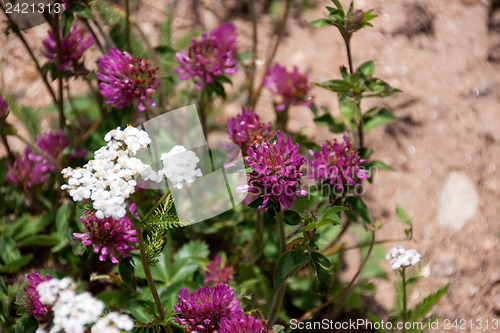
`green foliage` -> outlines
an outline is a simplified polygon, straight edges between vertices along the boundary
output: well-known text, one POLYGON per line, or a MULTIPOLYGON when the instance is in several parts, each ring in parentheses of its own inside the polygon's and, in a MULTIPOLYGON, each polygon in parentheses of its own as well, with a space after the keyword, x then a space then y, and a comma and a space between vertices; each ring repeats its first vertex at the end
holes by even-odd
POLYGON ((41 133, 41 120, 40 111, 34 108, 27 106, 17 104, 13 98, 6 96, 5 98, 8 103, 10 111, 15 115, 26 129, 33 141, 36 141, 36 136, 41 133))
POLYGON ((307 263, 311 257, 308 251, 302 250, 294 250, 296 251, 291 251, 284 254, 280 257, 277 263, 276 268, 274 275, 274 285, 275 289, 278 289, 280 285, 286 281, 290 276, 294 275, 296 271, 307 263))

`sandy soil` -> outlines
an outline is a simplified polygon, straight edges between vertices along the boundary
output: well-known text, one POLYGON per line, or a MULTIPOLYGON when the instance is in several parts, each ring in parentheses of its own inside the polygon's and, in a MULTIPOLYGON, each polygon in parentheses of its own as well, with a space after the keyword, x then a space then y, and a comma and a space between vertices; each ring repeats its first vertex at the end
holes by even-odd
MULTIPOLYGON (((357 7, 374 10, 379 17, 373 21, 375 28, 364 30, 355 35, 352 46, 355 66, 374 58, 376 75, 404 92, 383 102, 399 117, 395 123, 367 132, 366 143, 376 152, 374 157, 394 166, 397 172, 381 171, 374 184, 368 189, 367 200, 374 216, 385 223, 378 238, 385 239, 403 236, 404 232, 395 215, 396 203, 405 207, 415 226, 413 242, 402 245, 417 249, 429 261, 424 271, 430 278, 420 283, 411 296, 411 303, 419 302, 426 295, 449 282, 451 290, 434 309, 433 313, 448 319, 500 319, 500 265, 497 254, 499 249, 500 177, 497 169, 500 164, 500 64, 493 61, 500 42, 500 33, 488 30, 487 4, 481 1, 469 0, 421 0, 415 8, 413 0, 356 0, 357 7), (445 227, 438 222, 442 188, 451 172, 459 172, 471 180, 479 195, 479 210, 461 229, 445 227)), ((314 1, 314 8, 303 12, 295 8, 276 60, 290 67, 295 64, 302 70, 310 73, 311 80, 315 82, 338 77, 338 67, 346 62, 345 50, 339 34, 332 28, 315 29, 303 22, 321 17, 328 0, 314 1)), ((41 81, 20 43, 12 36, 7 37, 2 34, 0 38, 1 88, 17 98, 20 103, 43 107, 50 103, 41 81)), ((241 36, 239 47, 244 51, 251 49, 251 26, 244 5, 207 0, 177 3, 174 24, 174 37, 179 37, 188 29, 195 27, 213 28, 221 20, 234 19, 241 36)), ((157 27, 166 17, 166 1, 141 0, 137 18, 154 45, 158 43, 157 27)), ((334 137, 326 130, 315 127, 311 111, 296 106, 291 112, 290 128, 308 135, 319 142, 334 137)), ((263 55, 274 32, 271 17, 259 16, 259 53, 263 55)), ((392 281, 376 281, 378 289, 376 300, 384 309, 391 309, 393 302, 392 281)), ((331 93, 316 87, 313 92, 319 105, 338 113, 337 98, 331 93)), ((273 120, 272 98, 265 90, 256 110, 266 120, 273 120)), ((40 26, 29 31, 26 36, 35 46, 36 53, 40 54, 42 38, 46 36, 46 26, 40 26)), ((227 106, 223 119, 240 111, 237 105, 227 106)), ((474 332, 494 332, 485 328, 459 331, 474 332)))

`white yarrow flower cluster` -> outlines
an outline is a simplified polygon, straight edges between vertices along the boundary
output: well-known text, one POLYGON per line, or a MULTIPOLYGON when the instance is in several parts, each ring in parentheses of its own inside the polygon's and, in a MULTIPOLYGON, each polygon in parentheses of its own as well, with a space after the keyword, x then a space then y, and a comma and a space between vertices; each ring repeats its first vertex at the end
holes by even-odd
POLYGON ((121 131, 120 127, 107 133, 104 139, 108 142, 106 146, 102 147, 94 153, 94 158, 81 168, 65 168, 61 172, 68 183, 61 186, 61 190, 67 190, 75 202, 90 198, 93 202, 93 207, 96 211, 96 217, 102 219, 106 217, 121 218, 126 214, 126 199, 135 192, 136 179, 139 175, 145 180, 157 180, 158 176, 149 165, 145 164, 139 159, 134 157, 138 152, 147 148, 151 140, 146 132, 131 126, 121 131))
POLYGON ((197 166, 200 160, 195 152, 191 151, 180 145, 176 145, 167 153, 162 154, 160 159, 162 160, 163 168, 158 171, 158 176, 165 176, 174 187, 178 188, 182 188, 182 183, 193 183, 197 177, 202 177, 202 172, 197 166))
MULTIPOLYGON (((53 317, 53 324, 48 333, 84 333, 87 325, 97 321, 105 308, 105 304, 101 301, 93 297, 89 292, 77 293, 75 283, 69 278, 65 278, 61 280, 53 279, 40 283, 37 287, 37 291, 43 304, 52 305, 53 317)), ((46 332, 46 330, 40 330, 40 332, 46 332)))
POLYGON ((386 256, 386 260, 390 260, 392 265, 392 270, 396 270, 400 268, 403 268, 416 265, 421 259, 421 255, 414 249, 406 250, 400 246, 392 248, 386 256))
POLYGON ((102 318, 98 321, 92 326, 91 333, 117 333, 130 332, 134 327, 134 321, 127 315, 116 312, 111 312, 102 318))
POLYGON ((66 277, 60 280, 54 279, 48 280, 39 284, 36 289, 38 294, 40 298, 40 302, 45 305, 54 305, 58 298, 60 292, 66 290, 72 290, 76 289, 76 286, 71 278, 66 277))

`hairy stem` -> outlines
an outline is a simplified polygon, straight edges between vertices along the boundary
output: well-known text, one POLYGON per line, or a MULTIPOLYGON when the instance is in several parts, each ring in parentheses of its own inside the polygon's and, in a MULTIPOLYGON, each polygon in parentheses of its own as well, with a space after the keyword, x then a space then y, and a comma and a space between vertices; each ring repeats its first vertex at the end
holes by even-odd
MULTIPOLYGON (((291 5, 292 1, 291 0, 287 0, 283 17, 277 35, 277 39, 271 54, 267 59, 265 64, 264 75, 266 75, 267 71, 271 65, 274 59, 282 39, 285 29, 288 18, 291 5)), ((251 107, 255 107, 256 104, 260 96, 263 86, 261 81, 252 98, 250 104, 251 107)))
POLYGON ((407 321, 407 293, 406 278, 405 269, 404 266, 401 272, 402 280, 403 297, 403 325, 402 332, 404 333, 406 332, 405 325, 407 321))
MULTIPOLYGON (((267 320, 269 327, 273 326, 276 320, 283 301, 286 289, 286 279, 279 287, 274 296, 272 301, 271 310, 267 320)), ((279 235, 280 253, 283 253, 286 249, 286 242, 285 229, 283 217, 283 213, 281 210, 278 212, 276 212, 276 217, 278 224, 279 231, 279 235)))
POLYGON ((351 52, 350 41, 350 37, 344 37, 344 40, 347 52, 348 62, 349 68, 349 72, 352 76, 353 72, 354 74, 353 65, 351 52))
POLYGON ((159 312, 159 317, 162 322, 165 320, 165 310, 164 310, 156 288, 152 275, 150 270, 149 263, 146 257, 145 246, 144 238, 143 237, 141 227, 137 227, 136 229, 141 261, 146 278, 149 287, 153 296, 156 305, 159 312))
POLYGON ((125 0, 125 25, 126 41, 127 51, 130 52, 131 52, 130 28, 130 5, 129 0, 125 0))
POLYGON ((258 39, 257 19, 256 6, 256 0, 250 0, 248 3, 252 24, 252 50, 253 54, 250 66, 249 77, 249 98, 250 102, 253 98, 255 80, 256 68, 257 49, 258 39))
POLYGON ((61 55, 61 42, 60 27, 59 20, 56 18, 55 23, 54 30, 53 30, 55 38, 57 51, 57 65, 58 87, 58 94, 59 92, 58 100, 59 122, 60 129, 64 129, 65 123, 66 123, 65 118, 64 111, 63 88, 63 72, 61 69, 62 62, 61 55))

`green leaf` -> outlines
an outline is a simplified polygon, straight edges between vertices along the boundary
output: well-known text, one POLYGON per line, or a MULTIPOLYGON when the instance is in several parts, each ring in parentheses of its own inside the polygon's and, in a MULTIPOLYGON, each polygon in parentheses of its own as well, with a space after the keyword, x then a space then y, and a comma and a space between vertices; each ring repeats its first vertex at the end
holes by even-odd
POLYGON ((351 196, 347 198, 347 200, 352 210, 356 212, 362 219, 363 220, 368 223, 372 223, 372 222, 368 209, 366 205, 360 198, 351 196))
POLYGON ((80 16, 88 19, 93 20, 95 19, 90 9, 87 5, 81 4, 74 4, 71 9, 74 13, 80 16))
POLYGON ((332 270, 333 266, 327 257, 318 252, 311 252, 310 267, 313 274, 313 278, 314 282, 313 287, 313 292, 325 295, 327 294, 333 282, 333 272, 332 270))
POLYGON ((136 285, 134 277, 134 268, 129 258, 122 258, 119 263, 118 270, 119 268, 119 274, 124 283, 134 289, 136 288, 136 285))
POLYGON ((448 283, 445 287, 441 288, 427 297, 420 303, 418 304, 412 312, 412 321, 416 322, 417 321, 424 317, 441 298, 442 296, 446 294, 450 286, 448 283))
POLYGON ((334 133, 341 133, 349 129, 348 128, 344 123, 343 123, 341 119, 335 117, 327 113, 323 115, 314 119, 314 122, 320 125, 330 126, 329 127, 330 131, 334 133))
POLYGON ((324 27, 334 25, 334 23, 332 20, 325 18, 321 18, 323 19, 320 19, 310 22, 310 24, 316 27, 324 27))
POLYGON ((386 108, 381 108, 377 113, 373 114, 365 114, 363 122, 363 129, 366 131, 372 129, 376 127, 393 121, 395 118, 394 114, 386 108))
POLYGON ((413 225, 411 220, 406 213, 404 209, 399 203, 396 207, 396 213, 399 219, 402 223, 407 225, 409 226, 405 231, 406 236, 411 240, 412 239, 413 231, 413 225))
POLYGON ((1 267, 0 268, 0 272, 5 273, 13 273, 20 269, 22 267, 29 263, 33 257, 33 253, 28 253, 30 254, 25 255, 18 259, 9 262, 5 265, 1 267))
POLYGON ((412 225, 411 219, 410 219, 402 206, 398 204, 396 207, 396 213, 398 217, 401 222, 408 225, 412 225))
POLYGON ((302 217, 296 212, 292 210, 286 210, 284 213, 284 222, 289 225, 297 225, 301 224, 302 220, 302 217))
POLYGON ((18 322, 15 329, 15 333, 35 333, 38 327, 38 322, 34 317, 30 316, 23 316, 18 322))
POLYGON ((6 97, 9 107, 10 111, 18 118, 29 134, 34 141, 36 140, 36 136, 41 133, 41 119, 40 110, 36 109, 26 106, 18 105, 13 98, 6 97))
POLYGON ((343 11, 343 8, 340 2, 338 1, 340 0, 332 0, 332 1, 336 6, 339 10, 343 11))
POLYGON ((352 127, 356 129, 357 129, 357 125, 360 121, 361 117, 361 111, 360 111, 358 103, 353 99, 345 97, 339 99, 339 107, 342 114, 347 123, 351 123, 352 127))
POLYGON ((366 165, 368 168, 369 170, 371 166, 372 167, 389 170, 394 171, 396 170, 391 166, 380 161, 372 161, 366 165))
POLYGON ((18 241, 24 238, 38 233, 45 229, 45 227, 49 225, 53 220, 54 216, 52 214, 40 216, 30 216, 26 213, 23 217, 27 215, 29 216, 27 220, 23 225, 21 230, 12 237, 17 241, 18 241))
POLYGON ((34 245, 41 246, 53 246, 58 244, 59 243, 59 239, 58 238, 47 235, 32 235, 19 242, 20 246, 30 246, 34 245))
POLYGON ((358 72, 359 72, 365 76, 369 76, 373 75, 374 71, 374 62, 372 61, 368 61, 364 63, 358 68, 358 72))
POLYGON ((74 16, 72 12, 66 11, 62 14, 61 24, 63 36, 64 37, 66 37, 68 34, 70 30, 73 25, 74 20, 74 16))
POLYGON ((314 84, 318 86, 335 92, 343 92, 351 90, 355 88, 355 86, 351 83, 344 80, 332 80, 328 81, 314 84))
POLYGON ((292 276, 297 270, 308 262, 310 258, 310 253, 304 250, 295 250, 286 253, 279 258, 274 276, 274 286, 277 290, 281 284, 286 281, 286 279, 292 276))

